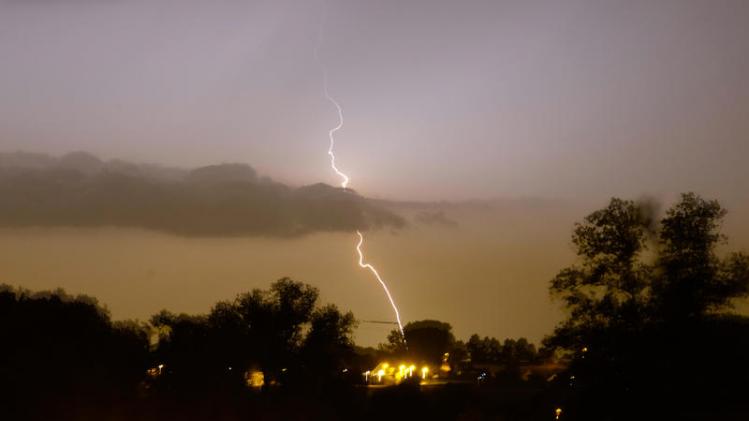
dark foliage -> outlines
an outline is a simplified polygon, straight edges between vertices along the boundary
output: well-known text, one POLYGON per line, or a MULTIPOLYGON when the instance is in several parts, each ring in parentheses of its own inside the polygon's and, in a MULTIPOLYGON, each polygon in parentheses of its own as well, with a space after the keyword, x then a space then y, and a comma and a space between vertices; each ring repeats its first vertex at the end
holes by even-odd
POLYGON ((727 313, 733 300, 749 295, 749 257, 739 252, 720 258, 714 248, 724 238, 718 230, 725 212, 716 201, 707 201, 690 192, 664 214, 655 225, 646 208, 635 202, 613 199, 608 207, 593 213, 575 227, 573 238, 581 262, 560 272, 551 282, 551 292, 565 302, 570 315, 544 343, 549 349, 566 350, 571 360, 569 372, 560 382, 569 397, 568 404, 578 419, 628 419, 646 414, 650 416, 704 418, 705 414, 719 414, 724 420, 749 411, 743 396, 749 376, 749 319, 727 313))
POLYGON ((148 342, 146 331, 136 323, 112 323, 106 311, 97 305, 95 300, 85 296, 71 297, 61 291, 34 294, 4 286, 0 290, 0 379, 0 394, 5 402, 0 408, 0 419, 21 419, 30 418, 43 419, 86 418, 92 408, 105 408, 133 398, 148 364, 148 342))
POLYGON ((312 381, 328 380, 337 377, 353 351, 351 336, 355 321, 351 312, 343 314, 334 306, 317 307, 318 291, 311 286, 284 278, 273 283, 268 291, 257 290, 238 295, 234 301, 217 303, 207 316, 175 315, 165 311, 153 317, 150 323, 163 333, 155 355, 167 368, 159 380, 159 386, 178 392, 192 393, 219 388, 246 388, 246 374, 253 370, 262 371, 267 384, 276 382, 291 386, 309 385, 312 381))
POLYGON ((516 366, 520 364, 528 364, 538 362, 539 355, 534 344, 528 342, 526 338, 512 339, 506 339, 501 343, 495 338, 486 337, 482 338, 475 334, 469 338, 466 346, 472 362, 479 363, 488 363, 509 366, 516 366))
POLYGON ((432 365, 439 365, 445 353, 450 351, 455 341, 451 324, 434 320, 421 320, 407 323, 404 327, 405 339, 399 330, 392 330, 388 336, 388 343, 381 346, 381 350, 397 358, 404 358, 417 363, 424 363, 432 365))

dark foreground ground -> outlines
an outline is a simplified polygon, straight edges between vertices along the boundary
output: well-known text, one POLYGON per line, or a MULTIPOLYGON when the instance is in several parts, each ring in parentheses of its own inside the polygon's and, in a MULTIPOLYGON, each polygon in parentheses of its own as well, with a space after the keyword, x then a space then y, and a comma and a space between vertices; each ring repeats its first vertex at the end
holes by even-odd
POLYGON ((541 391, 533 388, 512 388, 486 387, 469 384, 452 384, 425 386, 411 384, 378 388, 348 386, 313 394, 286 390, 247 391, 243 393, 210 393, 199 395, 160 394, 160 396, 146 396, 113 404, 91 401, 85 396, 55 400, 30 408, 23 408, 15 414, 19 419, 92 420, 342 420, 433 419, 498 420, 553 419, 554 406, 545 401, 541 391))
MULTIPOLYGON (((555 420, 557 407, 562 409, 559 420, 590 419, 581 415, 576 403, 567 400, 558 390, 530 385, 509 387, 460 383, 423 386, 413 384, 376 388, 348 385, 335 389, 313 391, 267 390, 224 393, 218 390, 199 394, 180 395, 166 393, 107 403, 90 400, 87 396, 68 397, 17 410, 6 419, 73 420, 186 420, 211 420, 224 421, 247 420, 555 420)), ((708 411, 691 409, 688 401, 674 403, 671 409, 652 411, 640 404, 636 410, 625 407, 611 408, 610 417, 599 419, 676 420, 749 420, 749 407, 717 408, 708 411)))

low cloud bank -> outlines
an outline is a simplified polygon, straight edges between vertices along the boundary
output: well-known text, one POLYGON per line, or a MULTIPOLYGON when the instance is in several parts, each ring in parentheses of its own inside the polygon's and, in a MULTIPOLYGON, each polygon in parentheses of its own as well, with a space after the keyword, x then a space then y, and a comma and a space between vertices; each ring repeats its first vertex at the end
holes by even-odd
POLYGON ((60 157, 20 152, 0 154, 0 227, 78 226, 83 227, 110 226, 144 228, 188 236, 296 236, 315 232, 346 231, 403 227, 406 220, 382 206, 353 192, 322 184, 316 184, 297 188, 288 186, 258 175, 252 167, 244 164, 223 164, 188 170, 119 161, 104 161, 86 152, 76 152, 60 157))

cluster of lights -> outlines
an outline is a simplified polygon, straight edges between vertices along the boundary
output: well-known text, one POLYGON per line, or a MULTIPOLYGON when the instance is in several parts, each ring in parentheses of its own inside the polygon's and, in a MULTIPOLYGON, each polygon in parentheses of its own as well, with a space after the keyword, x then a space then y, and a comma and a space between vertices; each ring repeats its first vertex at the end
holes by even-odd
POLYGON ((164 364, 159 364, 156 366, 148 369, 146 373, 150 377, 155 378, 160 376, 163 374, 163 370, 165 366, 164 364))
POLYGON ((397 384, 406 379, 413 378, 414 374, 419 375, 419 372, 422 380, 426 380, 430 370, 428 366, 423 366, 418 372, 416 364, 407 363, 403 363, 397 366, 397 367, 386 362, 384 362, 379 364, 374 370, 369 370, 363 373, 366 383, 375 382, 380 384, 383 383, 383 379, 391 378, 393 382, 397 384))

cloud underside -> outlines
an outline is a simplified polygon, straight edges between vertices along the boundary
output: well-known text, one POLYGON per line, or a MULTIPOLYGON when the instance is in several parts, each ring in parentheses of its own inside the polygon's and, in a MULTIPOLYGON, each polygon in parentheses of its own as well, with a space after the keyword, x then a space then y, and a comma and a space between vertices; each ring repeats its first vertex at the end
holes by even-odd
POLYGON ((382 228, 399 228, 405 225, 404 219, 351 191, 320 184, 294 188, 259 177, 251 167, 241 164, 217 165, 180 173, 176 171, 157 171, 153 168, 118 162, 103 163, 90 156, 65 157, 47 161, 42 165, 8 165, 17 161, 0 155, 0 227, 46 227, 59 226, 88 227, 111 226, 149 229, 187 236, 295 236, 318 232, 344 232, 382 228))

